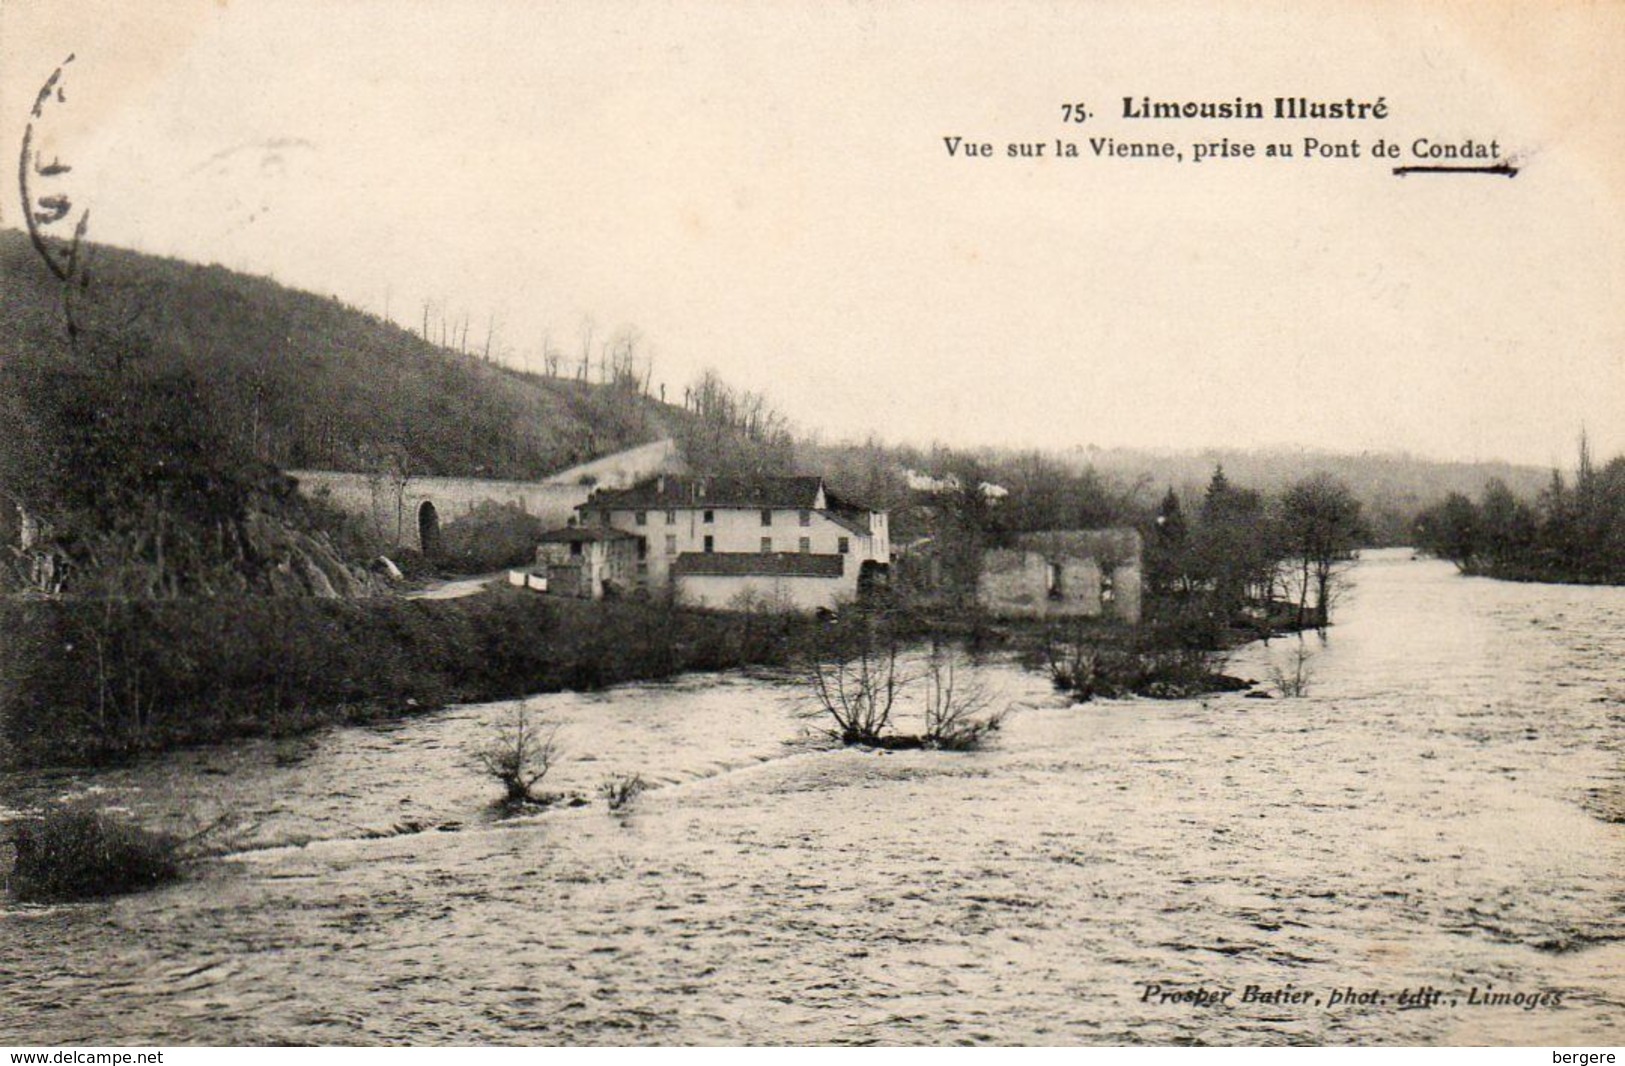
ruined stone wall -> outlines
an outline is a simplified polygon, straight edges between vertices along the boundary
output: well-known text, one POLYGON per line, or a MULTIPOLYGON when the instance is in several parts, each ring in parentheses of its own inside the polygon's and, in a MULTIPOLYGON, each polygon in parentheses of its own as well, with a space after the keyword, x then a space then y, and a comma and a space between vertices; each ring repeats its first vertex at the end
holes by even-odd
POLYGON ((1017 617, 1092 617, 1107 613, 1133 624, 1141 618, 1141 542, 1136 530, 1118 530, 1037 532, 1017 535, 1012 548, 990 549, 983 553, 977 587, 978 602, 993 613, 1017 617))

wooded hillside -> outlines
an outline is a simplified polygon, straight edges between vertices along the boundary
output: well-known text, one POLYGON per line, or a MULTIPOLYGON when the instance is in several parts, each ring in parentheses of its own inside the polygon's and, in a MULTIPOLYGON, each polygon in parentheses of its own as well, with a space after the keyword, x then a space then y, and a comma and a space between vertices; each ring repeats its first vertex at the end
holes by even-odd
POLYGON ((218 429, 259 459, 283 468, 371 469, 393 452, 413 474, 535 478, 590 458, 664 436, 683 414, 627 388, 528 375, 435 345, 372 314, 259 277, 103 246, 89 246, 91 284, 78 300, 84 328, 75 358, 63 323, 62 288, 20 232, 0 232, 0 362, 8 366, 73 363, 94 374, 122 361, 127 372, 150 377, 182 373, 197 383, 197 401, 218 429))

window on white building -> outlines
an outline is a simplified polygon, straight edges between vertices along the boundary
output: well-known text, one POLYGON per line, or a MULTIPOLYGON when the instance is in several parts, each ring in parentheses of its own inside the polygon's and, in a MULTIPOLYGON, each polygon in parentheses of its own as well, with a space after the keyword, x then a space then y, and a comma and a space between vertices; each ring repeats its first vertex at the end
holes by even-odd
POLYGON ((803 527, 807 527, 811 525, 811 511, 803 509, 799 513, 799 525, 803 527))
POLYGON ((772 511, 769 509, 763 509, 760 513, 760 521, 762 526, 772 526, 772 511))
POLYGON ((647 512, 643 511, 637 511, 635 514, 635 524, 639 526, 643 526, 647 524, 647 512))
POLYGON ((765 554, 772 552, 772 537, 762 537, 760 543, 760 551, 765 554))
POLYGON ((677 537, 674 535, 667 535, 665 539, 666 543, 666 553, 669 557, 677 554, 677 537))
POLYGON ((675 525, 677 521, 677 511, 669 509, 665 513, 665 520, 667 525, 675 525))
POLYGON ((799 540, 799 552, 803 554, 808 554, 811 550, 811 541, 809 537, 801 537, 799 540))
POLYGON ((850 551, 850 542, 848 537, 839 537, 837 545, 837 551, 841 554, 848 554, 850 551))
POLYGON ((703 551, 706 553, 712 553, 714 550, 714 540, 713 536, 708 535, 704 537, 703 544, 703 551))

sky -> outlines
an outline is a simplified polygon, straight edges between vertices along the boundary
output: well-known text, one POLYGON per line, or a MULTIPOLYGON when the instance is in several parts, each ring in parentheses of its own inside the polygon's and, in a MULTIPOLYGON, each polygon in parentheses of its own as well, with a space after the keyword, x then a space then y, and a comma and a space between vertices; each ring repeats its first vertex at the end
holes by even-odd
MULTIPOLYGON (((800 428, 831 438, 1048 448, 1282 446, 1570 465, 1582 426, 1600 455, 1625 449, 1625 3, 1169 3, 874 3, 173 1, 166 4, 9 0, 0 9, 0 145, 19 145, 37 87, 68 54, 63 96, 36 125, 96 240, 257 273, 417 325, 426 302, 494 343, 513 363, 538 368, 544 342, 572 353, 621 329, 634 329, 672 399, 705 367, 766 396, 800 428), (1164 100, 1383 99, 1387 119, 1306 122, 1124 119, 1122 97, 1164 100), (1494 142, 1519 175, 1391 174, 1418 139, 1494 142), (1296 146, 1296 158, 1189 161, 1194 143, 1221 139, 1296 146), (1088 138, 1174 143, 1185 161, 1095 158, 1088 138), (1303 159, 1304 137, 1363 144, 1361 159, 1303 159), (948 155, 945 136, 994 145, 993 159, 948 155), (1007 142, 1046 143, 1045 159, 1006 159, 1007 142), (1378 137, 1403 146, 1401 160, 1371 158, 1378 137), (1079 159, 1051 159, 1057 137, 1080 146, 1079 159), (1090 113, 1082 125, 1064 121, 1072 101, 1090 113)), ((20 225, 15 168, 6 165, 0 225, 20 225)))

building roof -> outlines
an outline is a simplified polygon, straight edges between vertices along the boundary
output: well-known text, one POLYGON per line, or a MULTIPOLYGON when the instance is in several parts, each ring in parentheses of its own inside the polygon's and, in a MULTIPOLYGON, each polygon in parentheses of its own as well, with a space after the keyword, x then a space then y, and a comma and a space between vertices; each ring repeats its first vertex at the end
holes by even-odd
POLYGON ((596 542, 629 540, 634 541, 641 539, 634 534, 608 526, 574 526, 547 531, 539 539, 544 543, 596 542))
POLYGON ((612 509, 747 508, 810 509, 816 508, 823 480, 816 476, 736 478, 665 475, 647 479, 623 490, 598 490, 583 507, 612 509))
POLYGON ((710 553, 686 552, 678 555, 672 566, 672 572, 679 576, 765 576, 839 578, 844 572, 844 556, 836 554, 782 553, 710 553))
POLYGON ((625 490, 598 490, 579 508, 611 510, 746 509, 814 510, 857 535, 867 536, 872 533, 869 508, 829 493, 818 476, 800 476, 745 478, 662 476, 647 479, 625 490))
POLYGON ((872 532, 870 514, 868 510, 826 491, 827 507, 821 513, 837 524, 861 536, 869 536, 872 532))

